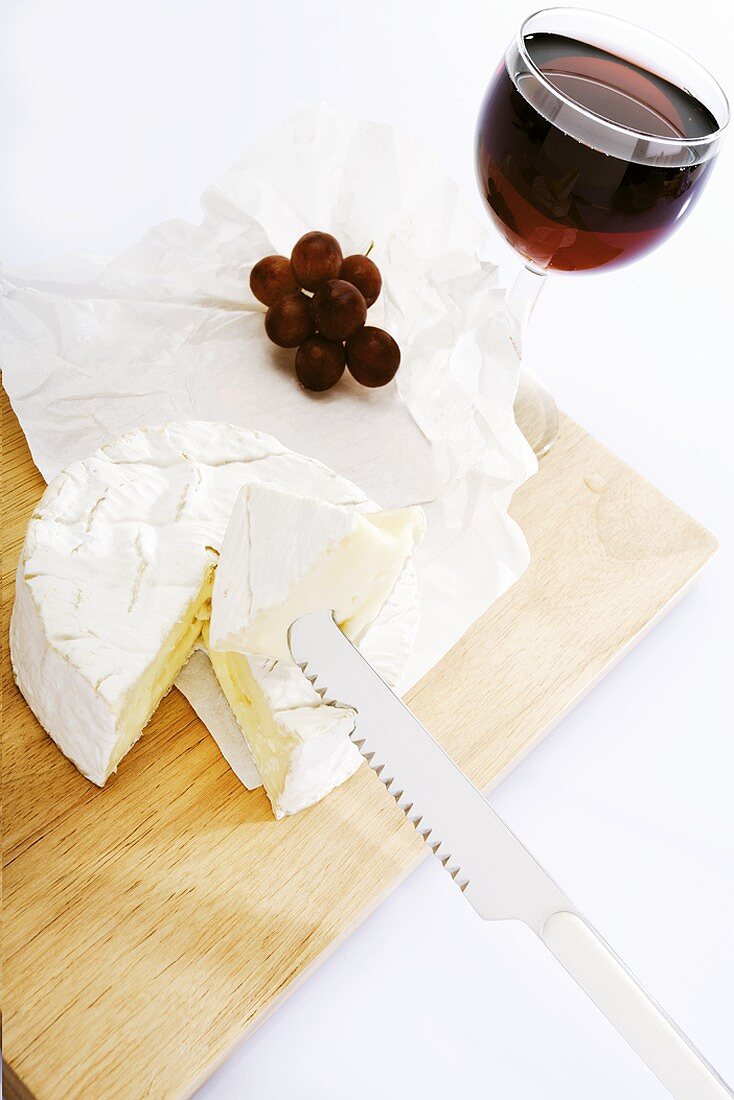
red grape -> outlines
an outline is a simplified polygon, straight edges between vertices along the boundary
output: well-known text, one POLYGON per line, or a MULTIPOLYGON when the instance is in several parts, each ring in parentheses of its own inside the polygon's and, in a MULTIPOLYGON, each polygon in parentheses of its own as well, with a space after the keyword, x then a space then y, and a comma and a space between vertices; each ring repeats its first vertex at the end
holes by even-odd
POLYGON ((320 287, 315 293, 311 301, 312 312, 318 331, 329 340, 344 340, 364 325, 366 317, 367 308, 365 300, 360 291, 350 283, 340 279, 331 279, 320 287))
POLYGON ((391 381, 398 369, 400 362, 400 350, 395 340, 386 332, 376 327, 369 326, 361 328, 346 341, 346 360, 349 371, 358 382, 367 387, 380 387, 391 381))
POLYGON ((298 288, 289 261, 286 257, 278 255, 272 255, 263 258, 254 265, 250 275, 250 288, 253 294, 259 301, 267 306, 271 306, 286 294, 295 292, 298 288))
POLYGON ((379 296, 382 284, 381 274, 375 263, 366 256, 361 254, 354 254, 345 258, 341 266, 339 277, 357 287, 365 298, 367 307, 371 306, 379 296))
POLYGON ((345 351, 342 343, 328 340, 317 334, 309 338, 300 346, 296 354, 295 367, 298 380, 305 389, 318 392, 328 390, 337 383, 344 373, 345 365, 345 351))
POLYGON ((281 347, 288 348, 297 347, 314 333, 315 326, 311 311, 309 299, 299 291, 284 296, 268 309, 265 319, 266 332, 271 341, 281 347))
POLYGON ((314 291, 325 281, 338 277, 343 257, 341 248, 337 240, 328 233, 317 231, 308 232, 298 240, 291 253, 291 267, 298 285, 310 291, 314 291))

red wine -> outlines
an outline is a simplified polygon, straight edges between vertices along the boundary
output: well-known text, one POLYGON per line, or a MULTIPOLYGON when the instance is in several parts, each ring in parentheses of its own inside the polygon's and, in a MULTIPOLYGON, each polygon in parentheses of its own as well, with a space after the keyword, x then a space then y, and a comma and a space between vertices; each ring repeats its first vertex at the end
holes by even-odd
POLYGON ((719 126, 710 111, 687 91, 621 57, 560 34, 538 33, 525 36, 524 43, 531 60, 551 87, 595 117, 567 107, 552 123, 548 104, 559 101, 531 71, 513 81, 504 63, 487 93, 480 114, 477 137, 477 166, 481 188, 496 223, 516 250, 542 268, 577 271, 626 263, 660 243, 691 208, 708 174, 713 159, 700 161, 686 142, 714 134, 719 126), (655 139, 681 139, 660 147, 665 154, 660 158, 643 157, 642 146, 655 144, 655 139), (615 124, 613 153, 603 150, 605 125, 599 118, 615 124), (648 141, 638 141, 635 135, 647 135, 648 141))

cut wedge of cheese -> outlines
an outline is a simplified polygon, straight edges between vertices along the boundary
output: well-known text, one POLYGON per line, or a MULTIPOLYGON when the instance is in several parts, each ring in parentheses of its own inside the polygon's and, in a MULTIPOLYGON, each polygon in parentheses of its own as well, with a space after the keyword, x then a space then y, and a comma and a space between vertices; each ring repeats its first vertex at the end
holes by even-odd
POLYGON ((423 513, 417 508, 361 514, 350 508, 261 484, 249 484, 239 493, 223 543, 213 588, 209 647, 211 651, 257 654, 285 661, 291 660, 287 637, 288 627, 298 616, 311 611, 331 609, 346 636, 356 640, 377 617, 392 592, 424 529, 423 513))
MULTIPOLYGON (((213 737, 231 768, 248 789, 262 785, 249 741, 261 743, 260 763, 269 780, 265 786, 277 817, 307 807, 353 773, 362 759, 343 733, 343 708, 328 708, 309 722, 307 729, 294 720, 305 706, 314 707, 322 702, 305 676, 292 664, 283 665, 266 659, 235 654, 208 654, 198 647, 176 680, 213 737), (256 709, 248 699, 263 697, 265 728, 271 728, 271 714, 277 716, 281 730, 295 725, 296 737, 275 738, 267 734, 260 740, 256 709), (236 685, 251 676, 256 686, 241 693, 236 685), (267 752, 289 756, 287 760, 270 764, 267 752), (211 661, 217 661, 218 675, 213 671, 211 661)), ((391 687, 398 688, 412 649, 418 623, 417 583, 412 565, 408 563, 379 615, 359 639, 360 649, 391 687)), ((208 638, 205 624, 201 641, 208 638)))

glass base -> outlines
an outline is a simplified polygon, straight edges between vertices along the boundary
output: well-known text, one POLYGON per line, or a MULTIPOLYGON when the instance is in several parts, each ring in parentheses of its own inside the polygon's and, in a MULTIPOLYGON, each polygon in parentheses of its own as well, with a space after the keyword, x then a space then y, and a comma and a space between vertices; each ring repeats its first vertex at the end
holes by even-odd
POLYGON ((519 427, 537 457, 542 458, 551 448, 559 435, 559 419, 557 406, 552 396, 528 371, 523 369, 520 375, 518 389, 514 405, 514 413, 519 427))

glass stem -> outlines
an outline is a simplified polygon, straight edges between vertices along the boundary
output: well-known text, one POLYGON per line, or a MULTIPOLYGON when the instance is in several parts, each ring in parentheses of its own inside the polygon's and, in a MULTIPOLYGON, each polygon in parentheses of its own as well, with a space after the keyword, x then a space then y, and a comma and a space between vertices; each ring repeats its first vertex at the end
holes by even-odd
POLYGON ((559 430, 559 420, 557 407, 552 396, 539 382, 527 366, 527 325, 538 297, 545 282, 545 272, 525 264, 518 273, 507 295, 507 305, 519 323, 522 366, 514 408, 517 423, 538 458, 546 454, 555 443, 559 430))
POLYGON ((541 291, 545 284, 546 273, 527 263, 521 267, 508 291, 507 298, 507 305, 519 321, 521 336, 523 343, 527 325, 541 291))

